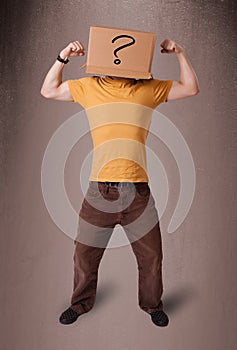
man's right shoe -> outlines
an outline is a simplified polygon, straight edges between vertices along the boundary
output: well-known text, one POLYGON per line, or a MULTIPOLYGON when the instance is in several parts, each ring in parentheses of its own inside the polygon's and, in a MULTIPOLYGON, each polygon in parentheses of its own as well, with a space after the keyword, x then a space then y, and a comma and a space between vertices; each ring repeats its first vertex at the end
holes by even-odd
POLYGON ((168 325, 169 321, 169 319, 166 313, 162 310, 158 311, 157 311, 150 313, 150 314, 152 321, 156 326, 165 327, 168 325))
POLYGON ((70 307, 62 313, 59 319, 60 323, 65 324, 63 325, 70 324, 71 324, 77 320, 77 318, 81 315, 75 311, 70 307))

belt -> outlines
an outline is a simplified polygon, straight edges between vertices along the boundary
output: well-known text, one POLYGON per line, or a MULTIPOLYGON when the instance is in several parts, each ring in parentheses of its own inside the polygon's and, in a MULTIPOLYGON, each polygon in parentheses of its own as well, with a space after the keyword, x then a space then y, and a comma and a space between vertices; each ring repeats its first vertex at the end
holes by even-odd
POLYGON ((130 183, 132 182, 111 182, 105 181, 107 182, 98 182, 100 183, 108 185, 106 186, 119 187, 126 187, 132 184, 130 183))
MULTIPOLYGON (((105 181, 107 182, 99 182, 97 183, 106 184, 107 186, 120 187, 127 187, 132 185, 141 184, 137 182, 111 182, 105 181)), ((141 183, 144 184, 144 182, 141 183)))

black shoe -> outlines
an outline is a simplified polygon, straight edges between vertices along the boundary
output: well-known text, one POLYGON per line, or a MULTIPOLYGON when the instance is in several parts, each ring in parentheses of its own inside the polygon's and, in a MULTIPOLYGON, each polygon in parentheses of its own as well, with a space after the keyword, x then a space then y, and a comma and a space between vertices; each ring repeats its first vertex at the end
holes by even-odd
POLYGON ((77 319, 80 315, 80 314, 75 311, 70 307, 62 313, 59 319, 60 323, 65 324, 70 324, 76 321, 77 319))
POLYGON ((163 327, 167 326, 169 322, 169 318, 168 317, 165 313, 165 312, 161 310, 159 311, 155 311, 151 313, 150 312, 151 318, 153 323, 158 326, 163 327))

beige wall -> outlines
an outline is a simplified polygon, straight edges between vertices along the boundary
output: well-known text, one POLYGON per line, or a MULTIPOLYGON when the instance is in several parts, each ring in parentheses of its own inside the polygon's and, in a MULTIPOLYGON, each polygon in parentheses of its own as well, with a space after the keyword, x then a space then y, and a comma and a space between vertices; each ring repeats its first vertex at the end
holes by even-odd
MULTIPOLYGON (((168 350, 232 350, 236 348, 236 246, 236 144, 237 126, 234 110, 235 100, 236 46, 234 20, 234 1, 143 1, 139 0, 129 1, 15 1, 2 2, 3 25, 1 31, 1 37, 4 43, 1 47, 1 93, 3 97, 3 111, 1 115, 1 216, 2 220, 1 241, 1 345, 4 350, 34 349, 129 350, 159 349, 168 350), (43 200, 40 180, 42 159, 50 137, 61 124, 81 108, 75 104, 46 100, 40 96, 40 88, 45 75, 60 50, 71 40, 80 40, 87 45, 89 25, 103 25, 129 28, 155 32, 158 36, 153 67, 154 76, 161 79, 179 79, 179 66, 175 56, 160 55, 159 44, 166 37, 174 39, 185 48, 196 71, 200 84, 201 93, 194 97, 161 105, 159 110, 171 120, 185 137, 193 156, 197 177, 195 197, 187 218, 174 234, 167 234, 167 228, 178 198, 179 186, 176 164, 166 148, 161 145, 161 157, 168 174, 170 193, 167 209, 161 220, 164 252, 164 304, 170 319, 170 326, 164 330, 154 326, 147 315, 137 306, 137 276, 136 263, 130 247, 108 249, 101 263, 97 301, 94 309, 71 326, 65 327, 58 323, 59 314, 67 307, 72 289, 72 261, 73 241, 59 229, 50 218, 43 200)), ((85 151, 76 145, 67 162, 65 182, 69 197, 75 209, 79 210, 82 197, 80 186, 80 165, 85 151)), ((64 72, 64 79, 83 77, 85 73, 78 68, 84 59, 71 59, 64 72)))

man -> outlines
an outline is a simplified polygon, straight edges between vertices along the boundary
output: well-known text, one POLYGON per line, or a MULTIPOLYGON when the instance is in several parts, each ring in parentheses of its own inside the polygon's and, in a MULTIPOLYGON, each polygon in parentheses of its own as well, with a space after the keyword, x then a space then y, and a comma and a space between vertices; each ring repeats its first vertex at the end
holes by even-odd
POLYGON ((100 76, 88 77, 62 82, 62 71, 69 57, 85 56, 85 49, 79 41, 70 42, 68 46, 61 51, 57 59, 46 76, 40 93, 47 98, 64 101, 72 101, 78 103, 87 110, 88 117, 94 146, 94 154, 88 190, 84 199, 79 215, 78 236, 75 240, 74 265, 74 286, 70 307, 62 313, 59 319, 62 324, 70 324, 76 321, 78 317, 92 308, 95 301, 99 263, 116 224, 122 225, 129 240, 137 260, 139 275, 139 305, 141 309, 149 314, 154 325, 163 327, 168 325, 169 319, 163 309, 163 304, 161 298, 163 292, 162 277, 162 245, 158 214, 155 205, 154 199, 150 191, 146 169, 145 144, 149 128, 151 116, 148 111, 153 111, 160 103, 196 95, 199 91, 198 81, 194 71, 183 48, 171 39, 166 39, 160 44, 162 53, 176 53, 180 66, 180 81, 170 80, 147 79, 138 80, 122 77, 100 76))

